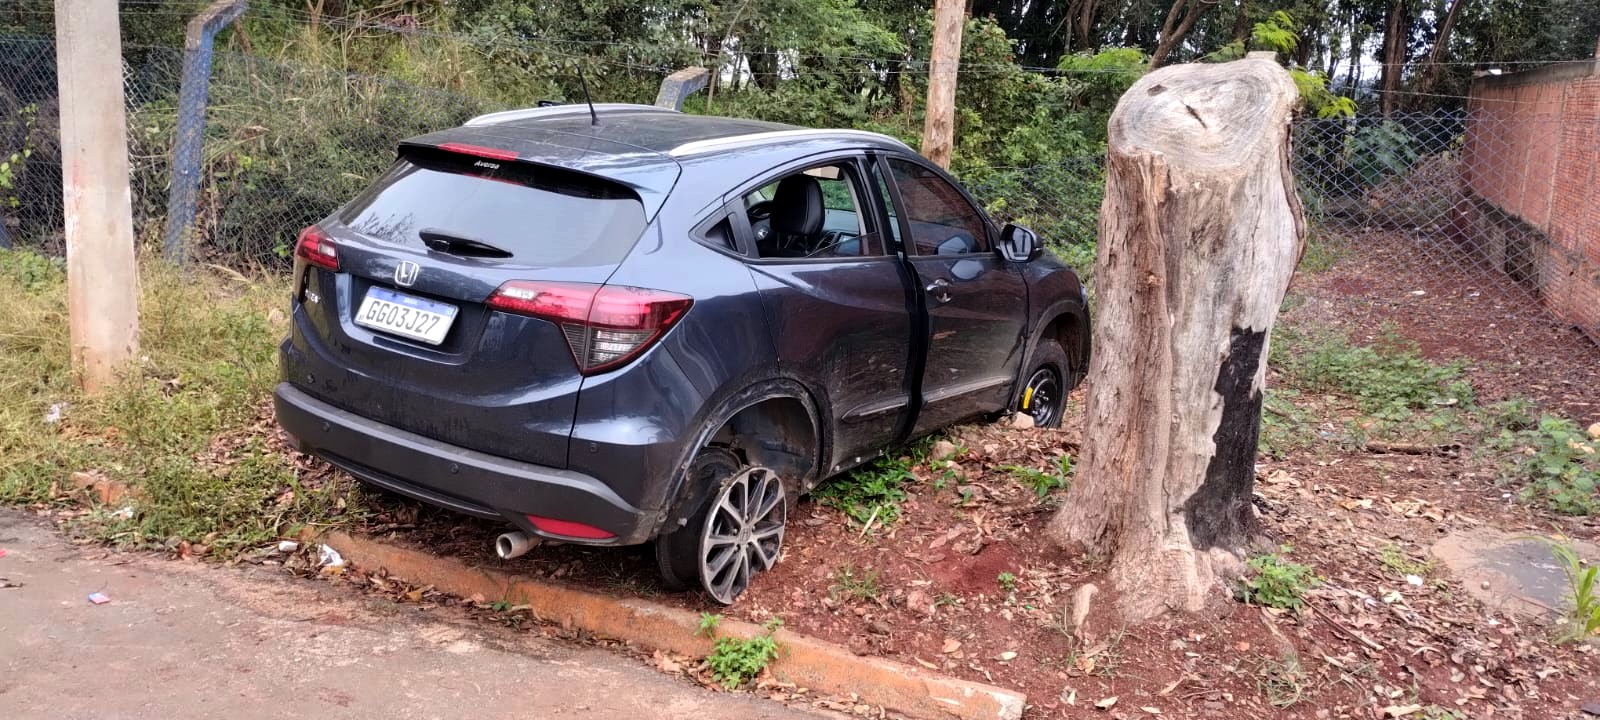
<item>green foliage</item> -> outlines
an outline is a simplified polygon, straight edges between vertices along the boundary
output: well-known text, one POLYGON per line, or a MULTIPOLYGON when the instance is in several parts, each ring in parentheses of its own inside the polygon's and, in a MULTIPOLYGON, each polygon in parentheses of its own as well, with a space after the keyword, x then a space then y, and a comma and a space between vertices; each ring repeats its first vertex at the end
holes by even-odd
POLYGON ((58 262, 23 251, 0 251, 0 292, 9 300, 0 314, 0 390, 9 399, 0 409, 0 501, 15 503, 53 502, 66 499, 52 491, 72 471, 93 471, 132 488, 131 515, 103 513, 87 516, 85 532, 135 546, 165 544, 171 537, 206 546, 219 557, 302 526, 339 524, 354 516, 358 506, 349 485, 332 478, 306 479, 280 450, 259 439, 260 414, 277 379, 275 352, 283 331, 266 322, 268 310, 281 305, 288 292, 277 282, 226 285, 200 272, 181 275, 157 264, 141 277, 141 357, 120 383, 95 397, 83 396, 73 383, 66 337, 65 281, 58 262))
MULTIPOLYGON (((716 638, 713 652, 706 657, 706 662, 714 678, 729 690, 736 689, 758 676, 778 655, 779 646, 774 636, 782 624, 781 618, 773 618, 764 624, 765 633, 748 639, 721 636, 716 638)), ((707 625, 703 614, 701 628, 705 630, 707 625)), ((715 631, 716 623, 712 623, 711 630, 715 631)))
POLYGON ((1354 400, 1365 411, 1373 415, 1395 414, 1436 405, 1470 404, 1473 396, 1472 388, 1463 378, 1464 365, 1459 362, 1436 364, 1422 358, 1415 345, 1389 330, 1370 345, 1352 345, 1342 334, 1331 332, 1304 335, 1286 328, 1274 344, 1272 361, 1302 389, 1338 393, 1354 400))
POLYGON ((834 581, 829 590, 830 597, 837 601, 842 599, 863 600, 875 599, 880 594, 879 573, 869 568, 864 570, 858 569, 852 564, 848 564, 835 571, 834 581))
POLYGON ((1292 545, 1283 545, 1278 553, 1261 554, 1250 558, 1246 563, 1256 573, 1242 582, 1238 593, 1243 601, 1280 609, 1300 610, 1306 592, 1322 582, 1310 566, 1289 561, 1282 557, 1292 551, 1292 545))
POLYGON ((1398 123, 1386 121, 1379 124, 1364 125, 1348 139, 1345 151, 1345 160, 1355 177, 1367 185, 1376 185, 1390 178, 1405 174, 1421 157, 1414 147, 1412 139, 1398 123))
POLYGON ((1600 581, 1600 566, 1587 565, 1570 546, 1552 538, 1535 538, 1545 542, 1569 579, 1569 600, 1573 606, 1568 610, 1568 632, 1562 637, 1562 641, 1577 641, 1600 635, 1600 581))
POLYGON ((1489 442, 1491 446, 1510 453, 1502 466, 1502 476, 1505 480, 1523 484, 1522 496, 1526 500, 1539 500, 1555 512, 1571 515, 1593 515, 1600 511, 1600 437, 1593 436, 1568 419, 1544 414, 1535 426, 1518 429, 1505 428, 1489 442))
POLYGON ((1015 592, 1017 587, 1017 578, 1011 571, 1003 571, 997 575, 997 581, 1002 590, 1008 593, 1015 592))
POLYGON ((1251 35, 1251 42, 1255 47, 1274 51, 1281 54, 1287 54, 1294 51, 1299 42, 1298 27, 1289 13, 1282 10, 1275 10, 1267 20, 1254 24, 1251 35))
POLYGON ((888 526, 898 519, 901 504, 907 496, 902 486, 914 478, 911 472, 912 460, 908 457, 883 457, 842 477, 835 478, 813 491, 812 497, 823 504, 845 512, 852 520, 864 526, 871 522, 880 527, 888 526))
POLYGON ((1355 116, 1357 109, 1355 101, 1351 98, 1333 93, 1327 86, 1328 77, 1320 71, 1310 71, 1294 68, 1289 71, 1301 99, 1302 107, 1318 118, 1326 119, 1355 116))
POLYGON ((1009 473, 1014 478, 1033 491, 1038 498, 1042 500, 1053 492, 1068 486, 1072 468, 1072 459, 1070 455, 1063 454, 1058 457, 1054 468, 1048 471, 1043 471, 1035 468, 1013 465, 1002 466, 998 468, 1009 473))
POLYGON ((722 615, 705 612, 702 612, 696 634, 708 637, 714 637, 722 619, 722 615))
POLYGON ((1297 390, 1272 387, 1265 391, 1259 445, 1260 451, 1275 458, 1284 458, 1290 453, 1310 446, 1315 435, 1314 418, 1293 402, 1301 395, 1297 390))
POLYGON ((26 293, 42 292, 65 281, 65 259, 51 257, 37 253, 21 249, 12 251, 0 250, 0 277, 18 285, 26 293))
POLYGON ((0 135, 0 210, 20 207, 20 200, 14 193, 18 184, 17 180, 25 171, 29 160, 33 155, 32 138, 37 112, 37 105, 32 103, 22 106, 15 116, 4 121, 10 127, 8 132, 0 135), (3 135, 13 135, 19 137, 18 145, 13 145, 14 149, 7 148, 3 135))

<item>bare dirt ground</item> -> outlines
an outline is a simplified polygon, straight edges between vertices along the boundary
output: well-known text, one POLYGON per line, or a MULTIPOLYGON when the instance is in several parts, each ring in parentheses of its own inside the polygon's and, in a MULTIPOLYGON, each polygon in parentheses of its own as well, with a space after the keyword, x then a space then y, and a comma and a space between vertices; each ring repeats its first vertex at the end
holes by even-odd
MULTIPOLYGON (((1264 550, 1292 543, 1289 558, 1312 565, 1322 580, 1300 612, 1277 611, 1221 598, 1206 616, 1176 616, 1129 628, 1092 615, 1087 637, 1076 639, 1063 630, 1063 610, 1074 587, 1100 579, 1101 558, 1064 556, 1041 539, 1042 528, 1064 495, 1058 490, 1039 497, 1010 466, 1050 471, 1061 454, 1078 454, 1081 391, 1064 430, 1013 429, 1002 425, 965 426, 948 435, 960 449, 952 465, 920 459, 897 522, 865 531, 839 510, 812 501, 799 505, 779 568, 761 576, 733 608, 717 608, 695 595, 663 594, 656 585, 646 551, 545 547, 508 565, 515 571, 757 621, 780 616, 788 628, 843 643, 859 654, 877 655, 1027 692, 1030 717, 1537 718, 1580 718, 1580 704, 1600 700, 1600 652, 1590 645, 1553 645, 1552 629, 1486 609, 1429 559, 1427 548, 1450 531, 1483 526, 1594 539, 1596 520, 1559 517, 1520 502, 1496 479, 1495 459, 1467 450, 1422 454, 1387 454, 1321 438, 1260 462, 1257 491, 1264 550)), ((1600 351, 1572 331, 1541 320, 1524 292, 1488 278, 1419 269, 1408 247, 1372 238, 1331 270, 1297 279, 1285 324, 1337 328, 1359 341, 1391 330, 1416 343, 1430 360, 1462 361, 1481 401, 1530 396, 1543 407, 1590 423, 1600 409, 1600 351)), ((389 502, 368 530, 488 566, 501 564, 488 551, 497 528, 403 502, 389 502)), ((1329 436, 1338 425, 1313 398, 1306 433, 1329 436)))

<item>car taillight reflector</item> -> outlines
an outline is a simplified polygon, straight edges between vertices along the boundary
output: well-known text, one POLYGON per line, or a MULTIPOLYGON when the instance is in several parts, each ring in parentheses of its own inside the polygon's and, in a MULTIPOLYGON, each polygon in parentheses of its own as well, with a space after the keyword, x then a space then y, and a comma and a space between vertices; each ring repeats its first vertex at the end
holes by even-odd
POLYGON ((592 526, 577 522, 531 515, 527 515, 528 520, 534 527, 542 532, 554 535, 572 538, 596 540, 614 538, 616 534, 592 526))
POLYGON ((692 299, 679 294, 633 287, 559 282, 511 281, 502 285, 488 300, 489 308, 545 319, 559 324, 581 372, 590 375, 618 366, 643 352, 677 322, 692 305, 692 299))
POLYGON ((518 159, 518 152, 464 143, 444 143, 439 145, 438 149, 454 153, 495 160, 509 161, 518 159))
POLYGON ((295 254, 310 263, 326 269, 337 271, 339 266, 337 247, 333 244, 327 234, 319 226, 311 225, 300 232, 296 245, 295 254))

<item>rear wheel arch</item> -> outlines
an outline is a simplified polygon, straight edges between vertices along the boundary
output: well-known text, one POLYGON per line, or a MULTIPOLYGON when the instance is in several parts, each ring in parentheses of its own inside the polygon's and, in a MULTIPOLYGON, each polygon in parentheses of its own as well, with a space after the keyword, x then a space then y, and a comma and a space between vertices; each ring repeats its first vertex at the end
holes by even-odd
POLYGON ((756 382, 733 394, 708 415, 679 465, 658 534, 664 534, 679 528, 691 518, 714 489, 687 482, 687 472, 695 457, 707 447, 715 447, 737 456, 745 465, 762 465, 775 471, 789 483, 791 498, 795 498, 819 476, 826 436, 818 406, 811 392, 799 382, 784 377, 756 382))

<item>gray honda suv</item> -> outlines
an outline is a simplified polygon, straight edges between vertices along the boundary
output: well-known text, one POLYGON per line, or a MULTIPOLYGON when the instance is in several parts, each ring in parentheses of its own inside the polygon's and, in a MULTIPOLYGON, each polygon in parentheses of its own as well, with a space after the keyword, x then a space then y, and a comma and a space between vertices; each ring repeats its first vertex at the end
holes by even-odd
POLYGON ((1076 275, 1020 226, 996 227, 959 183, 900 142, 878 134, 692 115, 637 105, 563 105, 495 113, 401 143, 394 166, 331 217, 301 232, 295 252, 291 334, 281 347, 282 382, 275 390, 277 419, 297 445, 368 483, 445 508, 515 526, 495 542, 501 558, 516 557, 541 540, 602 545, 654 544, 658 567, 669 587, 697 586, 727 604, 779 558, 789 508, 801 493, 898 445, 964 420, 1017 410, 1044 427, 1060 423, 1066 394, 1082 377, 1090 352, 1086 296, 1076 275))

